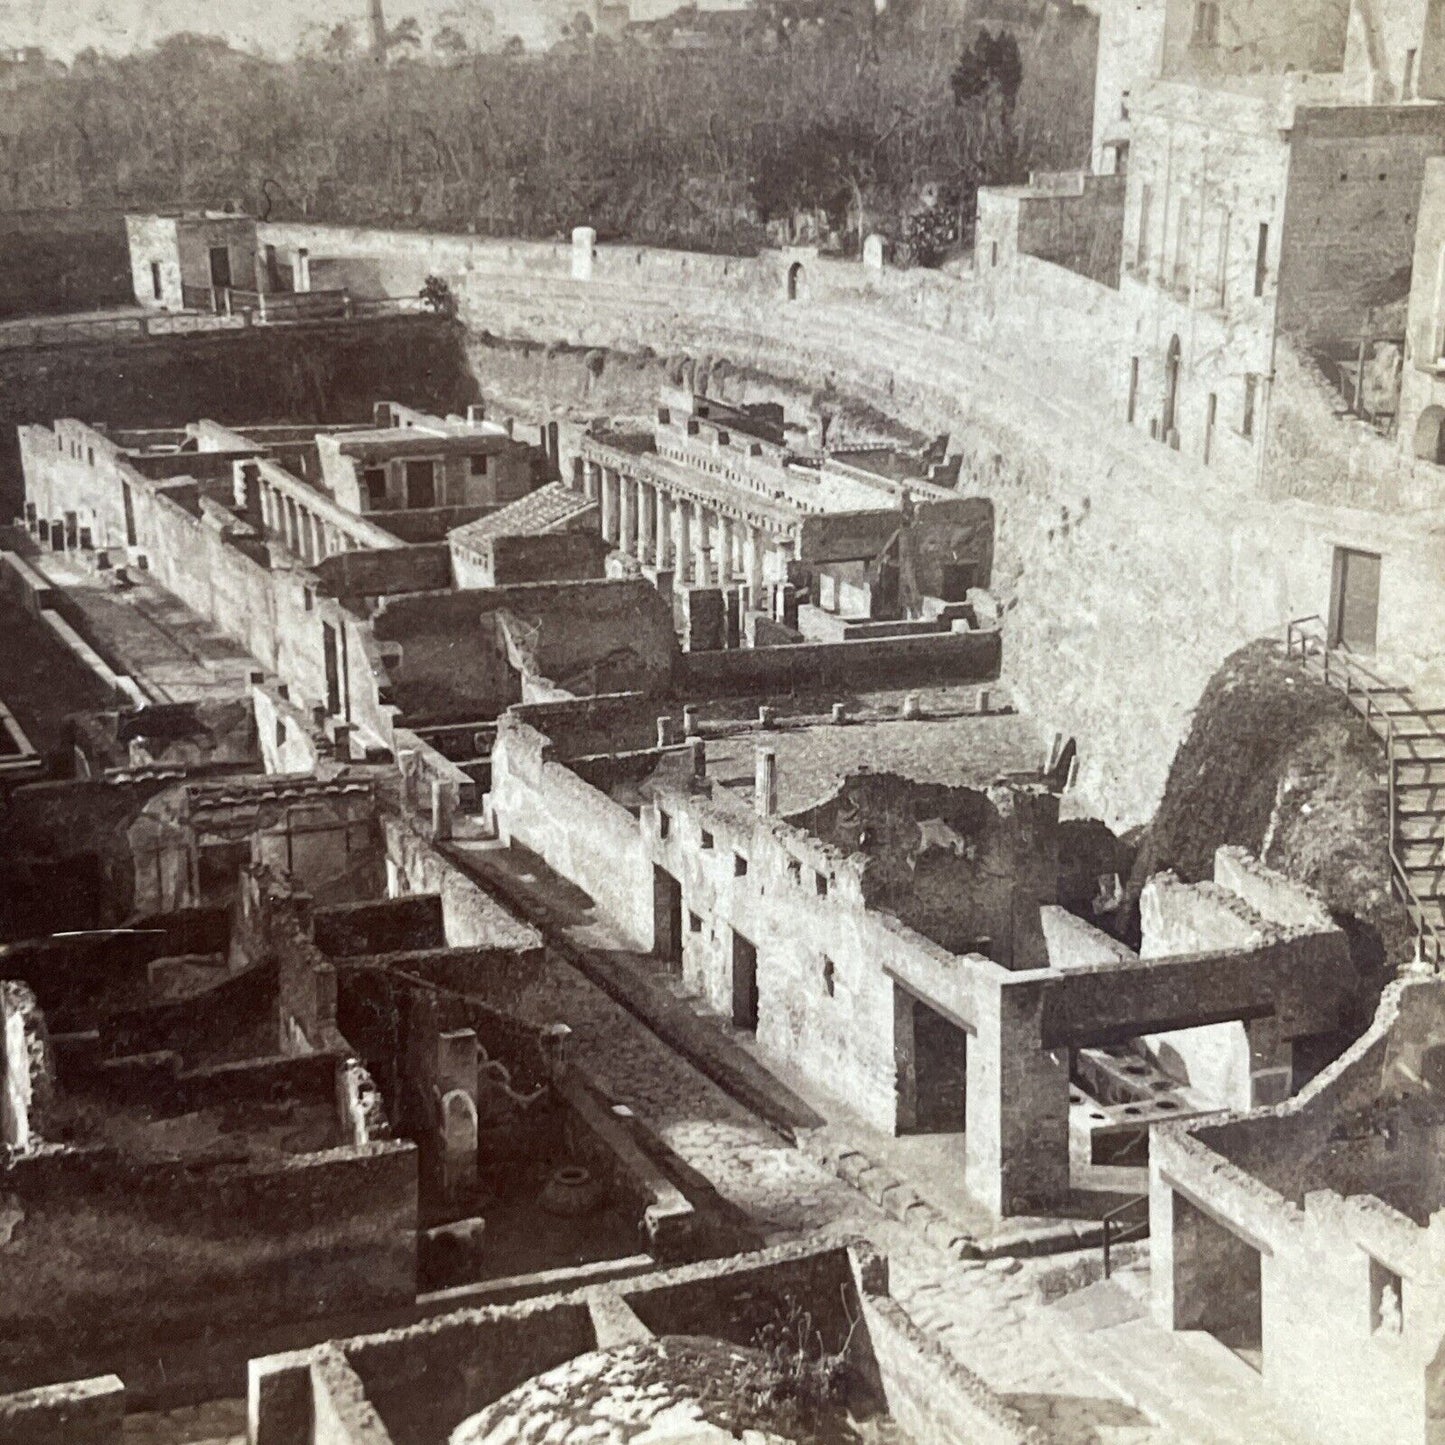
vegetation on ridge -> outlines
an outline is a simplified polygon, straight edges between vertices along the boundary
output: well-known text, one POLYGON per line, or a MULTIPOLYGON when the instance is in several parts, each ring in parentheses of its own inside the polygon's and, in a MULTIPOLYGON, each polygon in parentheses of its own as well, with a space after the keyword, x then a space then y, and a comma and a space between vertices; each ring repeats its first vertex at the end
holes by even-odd
POLYGON ((233 200, 262 214, 548 238, 589 223, 605 238, 740 251, 765 242, 768 221, 826 211, 829 226, 855 244, 859 228, 902 236, 921 194, 931 189, 954 214, 970 219, 978 184, 1022 179, 1028 170, 1081 163, 1088 150, 1095 22, 1076 7, 1042 7, 1015 27, 1018 43, 959 24, 956 11, 933 13, 899 3, 861 23, 847 17, 750 39, 721 36, 697 50, 593 36, 540 56, 472 55, 445 64, 408 59, 386 67, 346 55, 313 55, 280 64, 185 35, 133 57, 80 57, 69 73, 38 76, 8 94, 0 135, 0 209, 217 205, 233 200))

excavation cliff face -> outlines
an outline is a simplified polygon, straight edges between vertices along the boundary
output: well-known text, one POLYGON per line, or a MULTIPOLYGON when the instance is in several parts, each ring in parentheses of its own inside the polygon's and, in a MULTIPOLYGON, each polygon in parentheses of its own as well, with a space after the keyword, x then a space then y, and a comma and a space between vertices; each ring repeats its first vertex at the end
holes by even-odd
POLYGON ((1266 640, 1233 652, 1211 679, 1199 701, 1188 733, 1175 755, 1158 812, 1144 835, 1126 901, 1132 915, 1145 879, 1168 868, 1190 882, 1211 876, 1215 849, 1224 844, 1242 845, 1288 876, 1313 887, 1350 936, 1354 960, 1366 989, 1365 1018, 1388 973, 1410 954, 1410 923, 1390 888, 1388 799, 1383 780, 1383 752, 1337 693, 1286 660, 1281 645, 1266 640))

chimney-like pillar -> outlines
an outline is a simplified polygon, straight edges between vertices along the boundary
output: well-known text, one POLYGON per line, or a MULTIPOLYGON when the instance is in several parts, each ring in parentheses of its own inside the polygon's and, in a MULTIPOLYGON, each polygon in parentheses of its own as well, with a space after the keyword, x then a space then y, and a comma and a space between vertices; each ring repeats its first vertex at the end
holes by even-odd
POLYGON ((759 749, 756 754, 755 793, 755 805, 758 816, 773 817, 777 810, 777 767, 776 752, 772 749, 759 749))

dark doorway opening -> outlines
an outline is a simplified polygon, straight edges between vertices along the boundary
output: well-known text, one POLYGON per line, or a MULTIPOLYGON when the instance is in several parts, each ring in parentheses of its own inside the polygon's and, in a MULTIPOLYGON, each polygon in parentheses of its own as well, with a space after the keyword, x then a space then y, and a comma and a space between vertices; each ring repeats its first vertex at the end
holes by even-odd
POLYGON ((150 262, 150 270, 153 299, 158 300, 162 299, 163 290, 162 285, 162 275, 160 263, 156 262, 150 262))
POLYGON ((406 463, 405 474, 406 480, 407 504, 408 508, 430 508, 436 505, 434 462, 429 461, 406 463))
POLYGON ((387 476, 384 468, 368 468, 364 470, 363 479, 365 494, 365 507, 369 512, 384 509, 387 503, 387 476))
POLYGON ((1260 1251, 1234 1231, 1175 1190, 1172 1194, 1174 1328, 1180 1330, 1204 1330, 1256 1370, 1262 1370, 1262 1275, 1260 1251))
POLYGON ((915 1133, 940 1133, 961 1132, 965 1128, 966 1094, 967 1033, 921 1000, 913 1000, 913 1017, 916 1093, 915 1133))
POLYGON ((732 1022, 738 1028, 755 1033, 759 1020, 759 997, 757 977, 757 949, 752 942, 734 930, 732 936, 732 1022))
POLYGON ((328 714, 337 716, 341 711, 340 671, 336 629, 330 624, 323 621, 322 626, 328 714))
POLYGON ((121 484, 125 531, 126 545, 132 547, 137 544, 137 538, 133 497, 129 486, 124 480, 121 484))
POLYGON ((210 248, 209 257, 210 274, 212 286, 218 289, 229 289, 233 286, 229 248, 224 246, 210 248))
POLYGON ((251 846, 248 840, 203 845, 199 850, 197 860, 197 889, 201 906, 213 906, 231 902, 236 894, 240 871, 251 862, 251 846))
POLYGON ((1161 417, 1161 439, 1171 446, 1175 444, 1172 434, 1176 431, 1176 418, 1179 384, 1181 349, 1179 338, 1176 334, 1171 339, 1166 353, 1164 402, 1161 417))
POLYGON ((681 884, 664 868, 654 865, 653 874, 654 934, 653 952, 656 957, 666 963, 672 971, 681 972, 683 958, 682 915, 683 917, 681 884))
POLYGON ((804 294, 805 284, 805 270, 801 263, 795 262, 789 268, 787 274, 787 299, 791 301, 796 300, 804 294))
POLYGON ((1381 560, 1378 554, 1337 547, 1334 554, 1330 610, 1329 642, 1332 647, 1341 647, 1354 652, 1373 653, 1376 648, 1381 560))

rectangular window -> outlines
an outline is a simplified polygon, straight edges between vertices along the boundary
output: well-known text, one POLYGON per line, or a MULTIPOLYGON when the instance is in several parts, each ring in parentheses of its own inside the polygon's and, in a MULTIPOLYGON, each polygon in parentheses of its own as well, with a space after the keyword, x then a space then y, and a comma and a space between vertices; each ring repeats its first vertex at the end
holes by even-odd
POLYGON ((384 509, 387 502, 387 478, 384 468, 368 468, 364 471, 363 480, 366 497, 365 504, 368 511, 384 509))
POLYGON ((470 459, 470 475, 475 476, 486 476, 488 467, 488 457, 484 454, 473 454, 470 459))
POLYGON ((700 916, 694 912, 689 911, 688 918, 689 933, 700 934, 702 930, 702 920, 700 916))
POLYGON ((704 828, 700 833, 700 847, 704 850, 711 850, 714 846, 714 841, 713 834, 704 828))
POLYGON ((408 508, 426 509, 436 506, 435 464, 432 460, 422 461, 409 461, 405 463, 406 496, 408 508))
POLYGON ((818 871, 815 875, 815 891, 817 896, 825 899, 828 895, 829 887, 827 875, 818 871))
POLYGON ((671 819, 669 814, 659 807, 657 814, 658 834, 661 839, 667 839, 670 834, 671 819))
POLYGON ((1225 306, 1226 298, 1228 255, 1230 233, 1231 213, 1226 209, 1220 216, 1218 243, 1215 268, 1214 295, 1216 303, 1222 310, 1225 306))
POLYGON ((1135 267, 1141 272, 1147 272, 1149 253, 1152 200, 1152 188, 1148 183, 1141 185, 1137 238, 1136 236, 1135 267))
POLYGON ((991 265, 996 268, 998 264, 998 246, 997 242, 991 242, 991 265))
POLYGON ((1269 225, 1265 223, 1259 223, 1255 266, 1254 295, 1259 298, 1264 294, 1268 271, 1267 264, 1269 237, 1269 225))
POLYGON ((1254 430, 1257 385, 1258 377, 1254 374, 1247 374, 1244 379, 1244 396, 1241 432, 1246 437, 1253 437, 1254 430))
POLYGON ((1370 1261, 1370 1318, 1372 1334, 1397 1335, 1403 1334, 1403 1281, 1401 1276, 1371 1256, 1370 1261))
POLYGON ((1127 408, 1127 420, 1130 425, 1134 424, 1136 418, 1138 395, 1140 359, 1136 356, 1131 358, 1127 408))
POLYGON ((748 871, 748 860, 743 855, 735 853, 733 861, 734 865, 733 870, 735 877, 743 877, 747 875, 748 871))
POLYGON ((158 300, 162 299, 162 280, 160 263, 152 261, 150 266, 152 290, 154 299, 158 300))
POLYGON ((834 961, 825 956, 823 960, 823 981, 826 994, 830 997, 835 996, 836 982, 836 971, 834 961))

